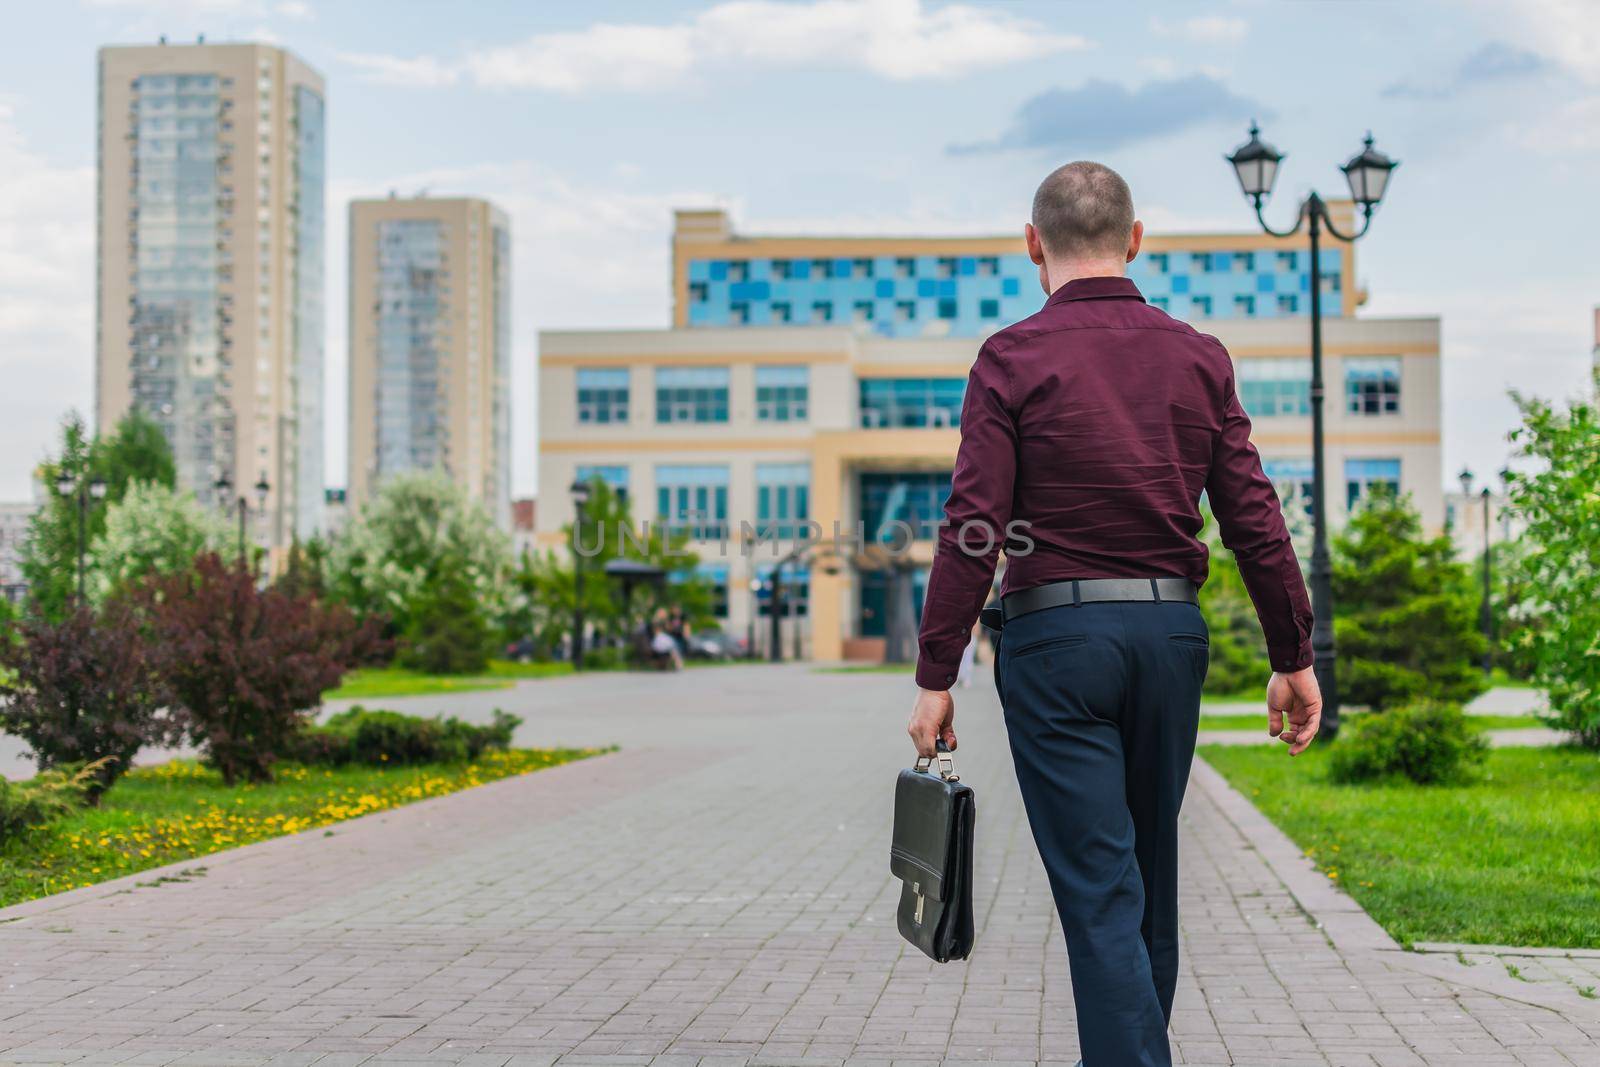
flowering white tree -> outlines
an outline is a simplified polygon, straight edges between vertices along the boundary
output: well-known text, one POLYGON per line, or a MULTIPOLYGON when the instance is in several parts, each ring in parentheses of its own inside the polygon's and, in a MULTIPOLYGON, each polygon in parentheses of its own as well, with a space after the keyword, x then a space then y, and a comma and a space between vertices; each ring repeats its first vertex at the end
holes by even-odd
POLYGON ((513 554, 508 534, 496 527, 487 509, 470 499, 462 488, 438 472, 420 472, 389 477, 334 543, 328 566, 329 582, 338 597, 363 614, 381 612, 390 616, 403 631, 428 588, 446 578, 465 581, 488 618, 501 615, 512 592, 513 554))
POLYGON ((1527 551, 1516 559, 1524 598, 1517 611, 1542 618, 1542 625, 1517 632, 1533 664, 1535 681, 1548 690, 1551 726, 1570 732, 1581 745, 1600 749, 1600 408, 1590 402, 1573 402, 1564 412, 1543 401, 1517 398, 1525 423, 1511 435, 1525 457, 1539 464, 1533 473, 1514 473, 1510 480, 1512 508, 1526 524, 1527 551))
POLYGON ((192 494, 149 482, 136 482, 107 511, 104 530, 92 541, 87 578, 89 596, 98 603, 114 590, 151 575, 168 574, 190 566, 198 553, 211 550, 228 557, 235 541, 231 526, 222 515, 199 504, 192 494))

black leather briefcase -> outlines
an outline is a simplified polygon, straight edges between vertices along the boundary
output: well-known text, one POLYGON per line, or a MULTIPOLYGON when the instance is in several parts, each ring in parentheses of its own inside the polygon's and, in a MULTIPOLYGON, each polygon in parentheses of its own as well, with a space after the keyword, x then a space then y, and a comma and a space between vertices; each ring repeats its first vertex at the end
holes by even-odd
POLYGON ((897 779, 890 870, 903 883, 896 921, 901 936, 938 963, 968 958, 973 946, 972 864, 975 821, 975 792, 958 779, 948 749, 941 741, 937 758, 919 757, 914 768, 901 770, 897 779))

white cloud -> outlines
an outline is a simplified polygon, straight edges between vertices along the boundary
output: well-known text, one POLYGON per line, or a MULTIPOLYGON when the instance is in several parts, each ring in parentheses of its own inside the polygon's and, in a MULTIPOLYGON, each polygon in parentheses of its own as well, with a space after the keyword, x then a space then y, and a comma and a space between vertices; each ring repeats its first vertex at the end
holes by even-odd
POLYGON ((1236 16, 1207 15, 1191 17, 1177 22, 1170 22, 1157 16, 1151 18, 1151 28, 1156 33, 1165 36, 1180 36, 1197 42, 1217 44, 1240 42, 1248 35, 1249 25, 1245 19, 1236 16))
POLYGON ((456 83, 460 73, 431 57, 406 58, 366 53, 339 53, 339 60, 364 72, 368 81, 380 84, 401 85, 422 88, 434 88, 456 83))
POLYGON ((1493 22, 1497 31, 1556 61, 1586 82, 1600 85, 1600 17, 1593 0, 1480 0, 1478 5, 1493 22))
POLYGON ((478 84, 498 88, 523 88, 574 93, 597 87, 619 90, 648 90, 680 82, 694 64, 694 33, 686 26, 619 25, 600 23, 581 31, 535 35, 523 42, 472 54, 464 64, 478 84))
POLYGON ((1508 124, 1505 131, 1508 139, 1534 152, 1547 156, 1585 155, 1600 150, 1600 95, 1583 96, 1554 105, 1552 110, 1540 114, 1527 121, 1520 120, 1508 124))
POLYGON ((94 343, 94 177, 92 167, 59 167, 30 149, 16 127, 14 103, 0 97, 0 379, 8 384, 0 395, 0 455, 8 458, 0 468, 0 499, 25 499, 31 490, 30 471, 55 439, 59 419, 71 407, 92 415, 94 343))
POLYGON ((425 71, 432 79, 421 84, 444 84, 463 72, 480 86, 576 93, 594 90, 649 91, 684 84, 698 69, 715 64, 848 67, 896 81, 956 77, 972 71, 1088 47, 1079 35, 1056 33, 1011 13, 955 3, 932 7, 919 0, 812 0, 803 4, 770 0, 726 0, 682 21, 661 25, 601 22, 577 31, 538 34, 520 42, 473 52, 457 64, 429 58, 405 59, 365 55, 355 61, 376 79, 407 80, 396 72, 425 71))

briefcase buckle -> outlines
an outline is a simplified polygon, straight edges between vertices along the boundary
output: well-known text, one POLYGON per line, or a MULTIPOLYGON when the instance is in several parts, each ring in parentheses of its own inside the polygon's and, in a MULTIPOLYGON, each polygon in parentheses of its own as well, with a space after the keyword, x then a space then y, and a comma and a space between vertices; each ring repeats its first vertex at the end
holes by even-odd
POLYGON ((914 924, 920 926, 923 920, 925 898, 920 889, 920 882, 914 882, 912 885, 912 890, 916 897, 916 908, 913 919, 914 924))
POLYGON ((940 750, 934 757, 918 756, 913 769, 923 773, 928 773, 932 768, 934 762, 939 763, 939 774, 944 780, 954 782, 960 780, 959 775, 955 773, 952 754, 941 743, 940 750))

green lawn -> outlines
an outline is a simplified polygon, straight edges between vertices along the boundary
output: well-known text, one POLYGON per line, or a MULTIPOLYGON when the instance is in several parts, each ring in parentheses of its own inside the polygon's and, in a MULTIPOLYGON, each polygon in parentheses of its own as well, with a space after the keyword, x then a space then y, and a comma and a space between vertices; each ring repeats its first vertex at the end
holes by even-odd
MULTIPOLYGON (((1240 732, 1247 731, 1259 731, 1266 737, 1267 719, 1265 707, 1258 713, 1205 714, 1203 703, 1200 724, 1200 730, 1240 732)), ((1468 722, 1482 729, 1513 729, 1538 728, 1543 724, 1534 716, 1494 715, 1468 716, 1468 722)), ((1347 722, 1363 713, 1346 712, 1343 719, 1347 722)))
POLYGON ((1579 948, 1600 946, 1600 756, 1576 749, 1494 749, 1473 784, 1448 787, 1333 785, 1325 778, 1327 750, 1314 747, 1293 761, 1276 748, 1205 746, 1199 752, 1249 798, 1403 945, 1422 940, 1579 948))
MULTIPOLYGON (((29 831, 0 846, 0 907, 287 834, 324 827, 345 820, 597 754, 598 749, 492 751, 473 764, 329 768, 282 765, 273 784, 226 787, 216 773, 192 761, 182 760, 133 771, 115 784, 97 809, 87 809, 59 823, 29 831)), ((188 876, 202 876, 204 866, 185 869, 188 876)))
POLYGON ((484 675, 432 675, 399 667, 365 668, 354 671, 346 676, 341 686, 324 694, 324 700, 365 699, 412 695, 422 695, 508 688, 521 679, 571 674, 571 664, 566 662, 545 662, 521 663, 494 659, 484 675))

